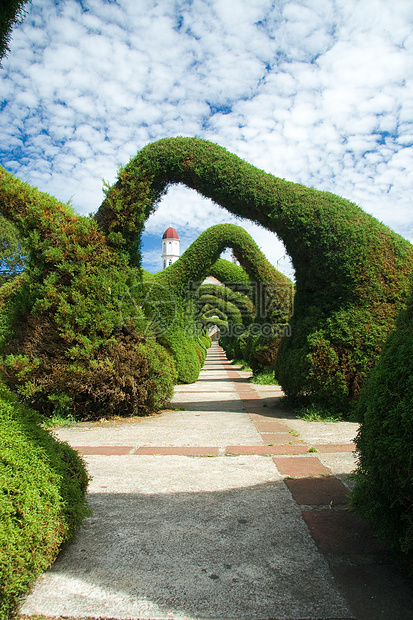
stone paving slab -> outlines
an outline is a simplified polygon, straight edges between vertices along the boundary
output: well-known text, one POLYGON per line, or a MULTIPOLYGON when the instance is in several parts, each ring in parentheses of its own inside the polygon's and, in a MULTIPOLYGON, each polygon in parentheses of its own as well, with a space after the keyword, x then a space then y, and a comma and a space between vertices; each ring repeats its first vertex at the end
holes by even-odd
POLYGON ((412 589, 393 565, 379 564, 357 565, 351 562, 343 562, 329 566, 340 589, 351 602, 357 620, 374 620, 378 619, 389 620, 407 620, 413 618, 413 604, 412 589))
POLYGON ((329 554, 353 556, 374 557, 380 556, 384 557, 387 555, 384 547, 372 533, 371 528, 368 523, 352 512, 343 510, 337 511, 310 511, 304 510, 302 515, 316 541, 317 545, 324 554, 329 554))
POLYGON ((285 483, 290 491, 297 504, 304 505, 327 505, 330 507, 340 505, 347 505, 349 492, 347 488, 336 477, 331 476, 323 478, 306 478, 286 479, 285 483))
MULTIPOLYGON (((290 445, 277 446, 263 445, 244 446, 238 445, 236 446, 228 446, 225 453, 228 455, 235 455, 248 454, 252 455, 256 454, 265 455, 296 455, 308 453, 308 446, 290 445)), ((284 474, 284 472, 280 470, 280 474, 284 474)))
POLYGON ((328 475, 331 473, 330 469, 322 464, 316 457, 310 456, 287 457, 282 456, 278 457, 274 457, 273 459, 280 474, 293 477, 303 477, 324 475, 328 475))
POLYGON ((317 458, 323 465, 329 469, 332 474, 342 480, 350 488, 354 486, 354 483, 351 478, 351 473, 356 469, 356 455, 352 452, 341 452, 339 453, 317 453, 317 458))
POLYGON ((214 392, 200 392, 202 393, 189 392, 181 393, 177 392, 172 399, 172 403, 174 406, 192 410, 192 411, 199 410, 227 412, 230 411, 244 411, 245 409, 241 400, 237 392, 212 391, 214 392))
POLYGON ((353 618, 352 614, 336 587, 327 563, 309 535, 299 509, 284 485, 271 459, 260 456, 206 459, 170 456, 124 457, 122 464, 116 457, 92 456, 87 459, 93 479, 89 494, 93 515, 78 533, 75 540, 39 580, 22 608, 22 613, 88 617, 194 620, 201 619, 328 618, 353 618))
POLYGON ((286 421, 290 428, 299 433, 301 438, 307 443, 312 445, 317 444, 342 444, 347 443, 351 445, 356 435, 359 427, 358 423, 350 422, 310 422, 295 418, 287 418, 286 421))
POLYGON ((242 405, 239 401, 228 400, 228 409, 220 411, 207 410, 205 402, 200 402, 205 410, 187 411, 167 411, 158 416, 137 419, 126 424, 83 425, 59 429, 54 432, 61 440, 66 441, 74 446, 132 446, 136 448, 144 446, 227 446, 235 442, 240 445, 258 445, 263 443, 260 435, 246 412, 241 409, 242 405), (235 401, 238 407, 232 407, 235 401))
POLYGON ((220 456, 221 451, 219 447, 201 447, 203 446, 195 447, 179 447, 152 446, 148 447, 143 447, 137 448, 133 453, 137 455, 169 455, 192 456, 220 456))

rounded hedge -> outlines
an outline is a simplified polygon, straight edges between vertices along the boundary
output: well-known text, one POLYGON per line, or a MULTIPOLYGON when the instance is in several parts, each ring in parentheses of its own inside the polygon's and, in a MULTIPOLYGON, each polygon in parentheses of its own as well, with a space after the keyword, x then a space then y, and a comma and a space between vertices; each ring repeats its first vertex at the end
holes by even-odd
POLYGON ((12 220, 24 235, 29 258, 25 274, 0 288, 0 329, 1 369, 4 380, 31 405, 46 415, 67 410, 83 418, 98 418, 113 415, 141 415, 164 408, 170 400, 176 378, 175 363, 166 350, 159 344, 141 308, 136 306, 130 292, 139 281, 139 271, 129 266, 128 257, 112 236, 110 246, 106 236, 99 231, 94 220, 76 215, 68 206, 20 181, 0 168, 0 207, 3 215, 12 220))
POLYGON ((269 263, 259 248, 247 232, 239 226, 231 224, 220 224, 211 227, 202 233, 174 264, 155 274, 144 273, 141 287, 137 286, 133 289, 135 302, 141 305, 146 315, 153 323, 153 328, 159 341, 171 354, 176 362, 179 383, 190 383, 197 380, 201 366, 198 349, 198 339, 203 327, 202 321, 197 320, 198 289, 201 283, 210 273, 211 269, 220 269, 232 277, 239 277, 243 288, 247 286, 261 321, 267 318, 272 322, 287 323, 290 310, 292 283, 269 263), (228 261, 220 262, 219 256, 227 247, 231 247, 243 268, 235 265, 236 269, 227 268, 228 261))
POLYGON ((62 544, 73 536, 78 525, 88 513, 85 497, 88 479, 84 463, 77 453, 66 444, 57 440, 47 431, 39 428, 39 414, 20 405, 15 397, 0 384, 0 460, 2 465, 0 473, 0 618, 5 620, 11 617, 21 595, 25 593, 40 573, 44 571, 55 559, 62 544))
POLYGON ((357 412, 362 422, 356 441, 358 456, 358 466, 356 472, 356 483, 352 496, 353 507, 372 522, 378 533, 387 543, 391 549, 405 557, 410 571, 413 575, 413 399, 413 298, 411 298, 408 308, 399 315, 396 329, 388 338, 378 362, 371 374, 358 404, 357 412))
MULTIPOLYGON (((274 232, 283 240, 296 272, 296 291, 289 335, 283 339, 276 361, 276 376, 288 396, 296 400, 317 402, 331 409, 346 411, 356 399, 408 294, 408 275, 413 266, 413 252, 410 244, 352 203, 336 196, 282 180, 255 168, 217 145, 195 138, 169 138, 146 146, 119 173, 118 181, 110 189, 94 220, 74 215, 69 207, 19 181, 0 168, 0 208, 3 215, 14 222, 27 241, 29 260, 28 276, 17 310, 21 320, 30 315, 47 318, 65 342, 69 365, 90 365, 121 331, 126 321, 134 322, 136 310, 124 303, 129 291, 140 278, 140 241, 145 222, 171 183, 184 183, 220 204, 236 215, 250 219, 274 232)), ((195 381, 199 370, 199 361, 195 346, 200 332, 193 324, 193 309, 184 289, 190 281, 197 280, 212 255, 218 260, 219 245, 211 232, 200 240, 191 262, 182 259, 156 276, 158 283, 172 290, 180 301, 174 337, 151 331, 176 359, 181 380, 195 381), (187 377, 182 376, 184 364, 188 369, 187 377)), ((267 281, 265 261, 257 260, 241 243, 238 259, 253 280, 258 267, 262 283, 267 281)), ((272 323, 283 322, 286 308, 276 304, 270 311, 272 323)), ((4 312, 11 319, 5 330, 11 332, 16 326, 16 302, 14 297, 15 310, 4 312)), ((139 316, 140 335, 155 326, 150 315, 147 323, 139 316)), ((17 364, 19 374, 25 371, 17 364)))

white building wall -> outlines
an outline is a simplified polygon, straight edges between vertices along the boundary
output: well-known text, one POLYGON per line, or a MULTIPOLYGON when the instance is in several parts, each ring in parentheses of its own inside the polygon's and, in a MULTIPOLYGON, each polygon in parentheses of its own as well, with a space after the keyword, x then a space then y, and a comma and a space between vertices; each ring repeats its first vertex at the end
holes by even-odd
POLYGON ((162 239, 162 269, 164 269, 172 264, 178 260, 180 256, 180 241, 175 239, 162 239))

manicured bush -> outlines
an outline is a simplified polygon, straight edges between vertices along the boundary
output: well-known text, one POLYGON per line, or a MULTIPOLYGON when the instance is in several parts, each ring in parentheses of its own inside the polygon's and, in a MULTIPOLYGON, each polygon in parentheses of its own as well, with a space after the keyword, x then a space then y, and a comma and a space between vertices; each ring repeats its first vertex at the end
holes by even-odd
POLYGON ((12 616, 20 596, 26 592, 37 576, 54 561, 62 544, 72 537, 78 525, 88 513, 85 497, 88 479, 84 464, 79 455, 66 444, 58 441, 47 431, 40 428, 38 414, 18 403, 16 397, 0 385, 0 551, 0 619, 6 620, 12 616))
POLYGON ((99 226, 109 234, 121 234, 131 252, 146 219, 170 183, 184 183, 239 216, 252 220, 277 234, 283 241, 294 266, 296 275, 296 291, 290 336, 284 338, 277 360, 276 376, 289 397, 302 402, 315 402, 342 411, 349 410, 393 326, 397 314, 406 302, 408 291, 408 274, 413 270, 413 249, 409 243, 351 202, 327 192, 322 192, 282 180, 255 168, 219 146, 200 138, 168 138, 147 145, 120 172, 119 179, 111 189, 96 216, 99 226), (355 325, 358 334, 352 334, 355 325))
POLYGON ((0 289, 0 329, 1 371, 6 382, 30 404, 45 414, 70 412, 83 418, 97 418, 112 415, 141 415, 165 406, 171 396, 176 375, 174 363, 167 351, 157 343, 149 322, 141 308, 136 306, 130 292, 139 281, 139 271, 129 265, 128 258, 112 234, 110 247, 106 236, 99 232, 93 219, 79 217, 66 205, 18 180, 0 168, 0 204, 3 214, 13 221, 25 237, 29 258, 25 274, 16 282, 9 283, 0 289))
POLYGON ((67 364, 66 343, 44 317, 29 317, 24 326, 20 326, 17 350, 15 340, 5 349, 2 367, 3 376, 7 377, 9 385, 23 396, 44 415, 71 413, 81 419, 96 419, 116 415, 130 416, 143 415, 166 407, 172 395, 176 374, 174 361, 164 348, 158 344, 154 338, 138 340, 132 336, 121 332, 105 347, 101 346, 92 359, 80 360, 72 364, 67 364))
MULTIPOLYGON (((284 181, 257 169, 217 145, 196 138, 169 138, 147 146, 119 172, 119 179, 106 193, 106 198, 93 220, 76 216, 69 207, 27 186, 0 169, 0 207, 4 216, 13 221, 28 241, 29 263, 22 316, 47 316, 65 342, 69 365, 99 357, 129 318, 133 323, 135 312, 133 298, 129 308, 125 300, 140 277, 140 240, 145 222, 170 183, 184 183, 220 204, 235 214, 252 220, 274 232, 283 240, 296 272, 296 292, 290 328, 278 351, 278 341, 275 333, 276 376, 289 398, 304 403, 312 402, 344 412, 350 409, 380 352, 382 346, 407 298, 409 273, 413 267, 413 251, 410 244, 350 202, 331 194, 284 181)), ((148 313, 149 299, 143 305, 148 325, 141 326, 139 334, 150 332, 175 357, 179 381, 195 381, 199 367, 196 345, 200 331, 194 323, 190 287, 197 287, 225 247, 230 246, 253 282, 269 283, 275 270, 265 259, 257 255, 257 246, 249 241, 240 227, 208 230, 175 264, 151 278, 178 300, 170 333, 160 333, 157 318, 148 313)), ((254 300, 257 316, 273 325, 285 325, 288 294, 287 278, 278 275, 273 305, 263 304, 259 295, 254 300)), ((168 319, 171 311, 163 299, 160 314, 168 319)))
POLYGON ((209 268, 209 275, 214 277, 219 281, 225 284, 226 287, 231 288, 234 286, 235 290, 244 291, 249 287, 251 281, 249 275, 241 266, 224 259, 220 258, 209 268))
MULTIPOLYGON (((209 318, 214 313, 222 320, 226 320, 228 324, 226 328, 221 325, 220 343, 230 359, 244 360, 247 365, 251 367, 254 373, 273 372, 276 362, 282 335, 287 327, 288 314, 285 315, 284 323, 274 322, 271 311, 273 301, 271 297, 274 293, 268 283, 264 286, 259 283, 250 283, 249 287, 233 282, 229 284, 234 290, 225 286, 210 284, 202 284, 198 291, 198 304, 207 303, 201 310, 201 318, 209 324, 213 324, 215 319, 209 318), (269 314, 261 313, 256 316, 256 308, 252 300, 256 295, 257 290, 264 300, 263 306, 269 314), (241 288, 246 294, 240 293, 236 288, 241 288)), ((292 303, 293 288, 291 282, 288 287, 275 289, 277 295, 276 300, 277 305, 281 299, 287 309, 292 303)))
POLYGON ((210 348, 212 344, 212 340, 210 336, 206 334, 202 334, 199 338, 201 342, 207 350, 208 349, 210 348))
POLYGON ((243 325, 248 325, 254 321, 255 315, 255 307, 252 298, 253 295, 252 286, 247 287, 240 283, 232 281, 228 283, 223 281, 222 285, 207 283, 203 284, 199 287, 195 301, 197 306, 201 306, 204 301, 204 295, 208 296, 212 296, 220 302, 229 303, 237 308, 243 325), (236 289, 241 288, 243 293, 236 289))
POLYGON ((355 509, 372 522, 378 533, 397 554, 405 557, 407 566, 413 576, 413 299, 411 299, 408 308, 399 315, 396 329, 388 338, 378 362, 361 394, 357 409, 357 413, 362 422, 356 441, 358 456, 358 466, 356 472, 356 484, 352 496, 352 501, 355 509))

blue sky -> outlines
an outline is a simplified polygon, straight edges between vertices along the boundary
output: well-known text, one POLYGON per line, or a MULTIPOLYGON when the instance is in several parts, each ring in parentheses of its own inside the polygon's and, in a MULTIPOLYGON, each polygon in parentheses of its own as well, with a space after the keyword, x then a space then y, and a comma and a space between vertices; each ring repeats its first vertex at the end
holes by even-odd
MULTIPOLYGON (((346 197, 413 242, 413 217, 410 203, 413 190, 413 2, 406 0, 127 0, 32 0, 25 21, 14 29, 8 57, 2 61, 0 91, 0 163, 13 174, 64 201, 69 200, 80 214, 96 211, 102 200, 102 178, 112 184, 119 164, 123 164, 147 143, 169 135, 199 136, 217 143, 273 175, 346 197)), ((243 224, 273 263, 289 274, 290 267, 282 244, 274 235, 246 221, 237 221, 223 209, 182 186, 174 186, 148 222, 144 239, 144 267, 152 272, 160 269, 160 237, 171 222, 179 233, 183 250, 209 225, 227 221, 243 224)))

